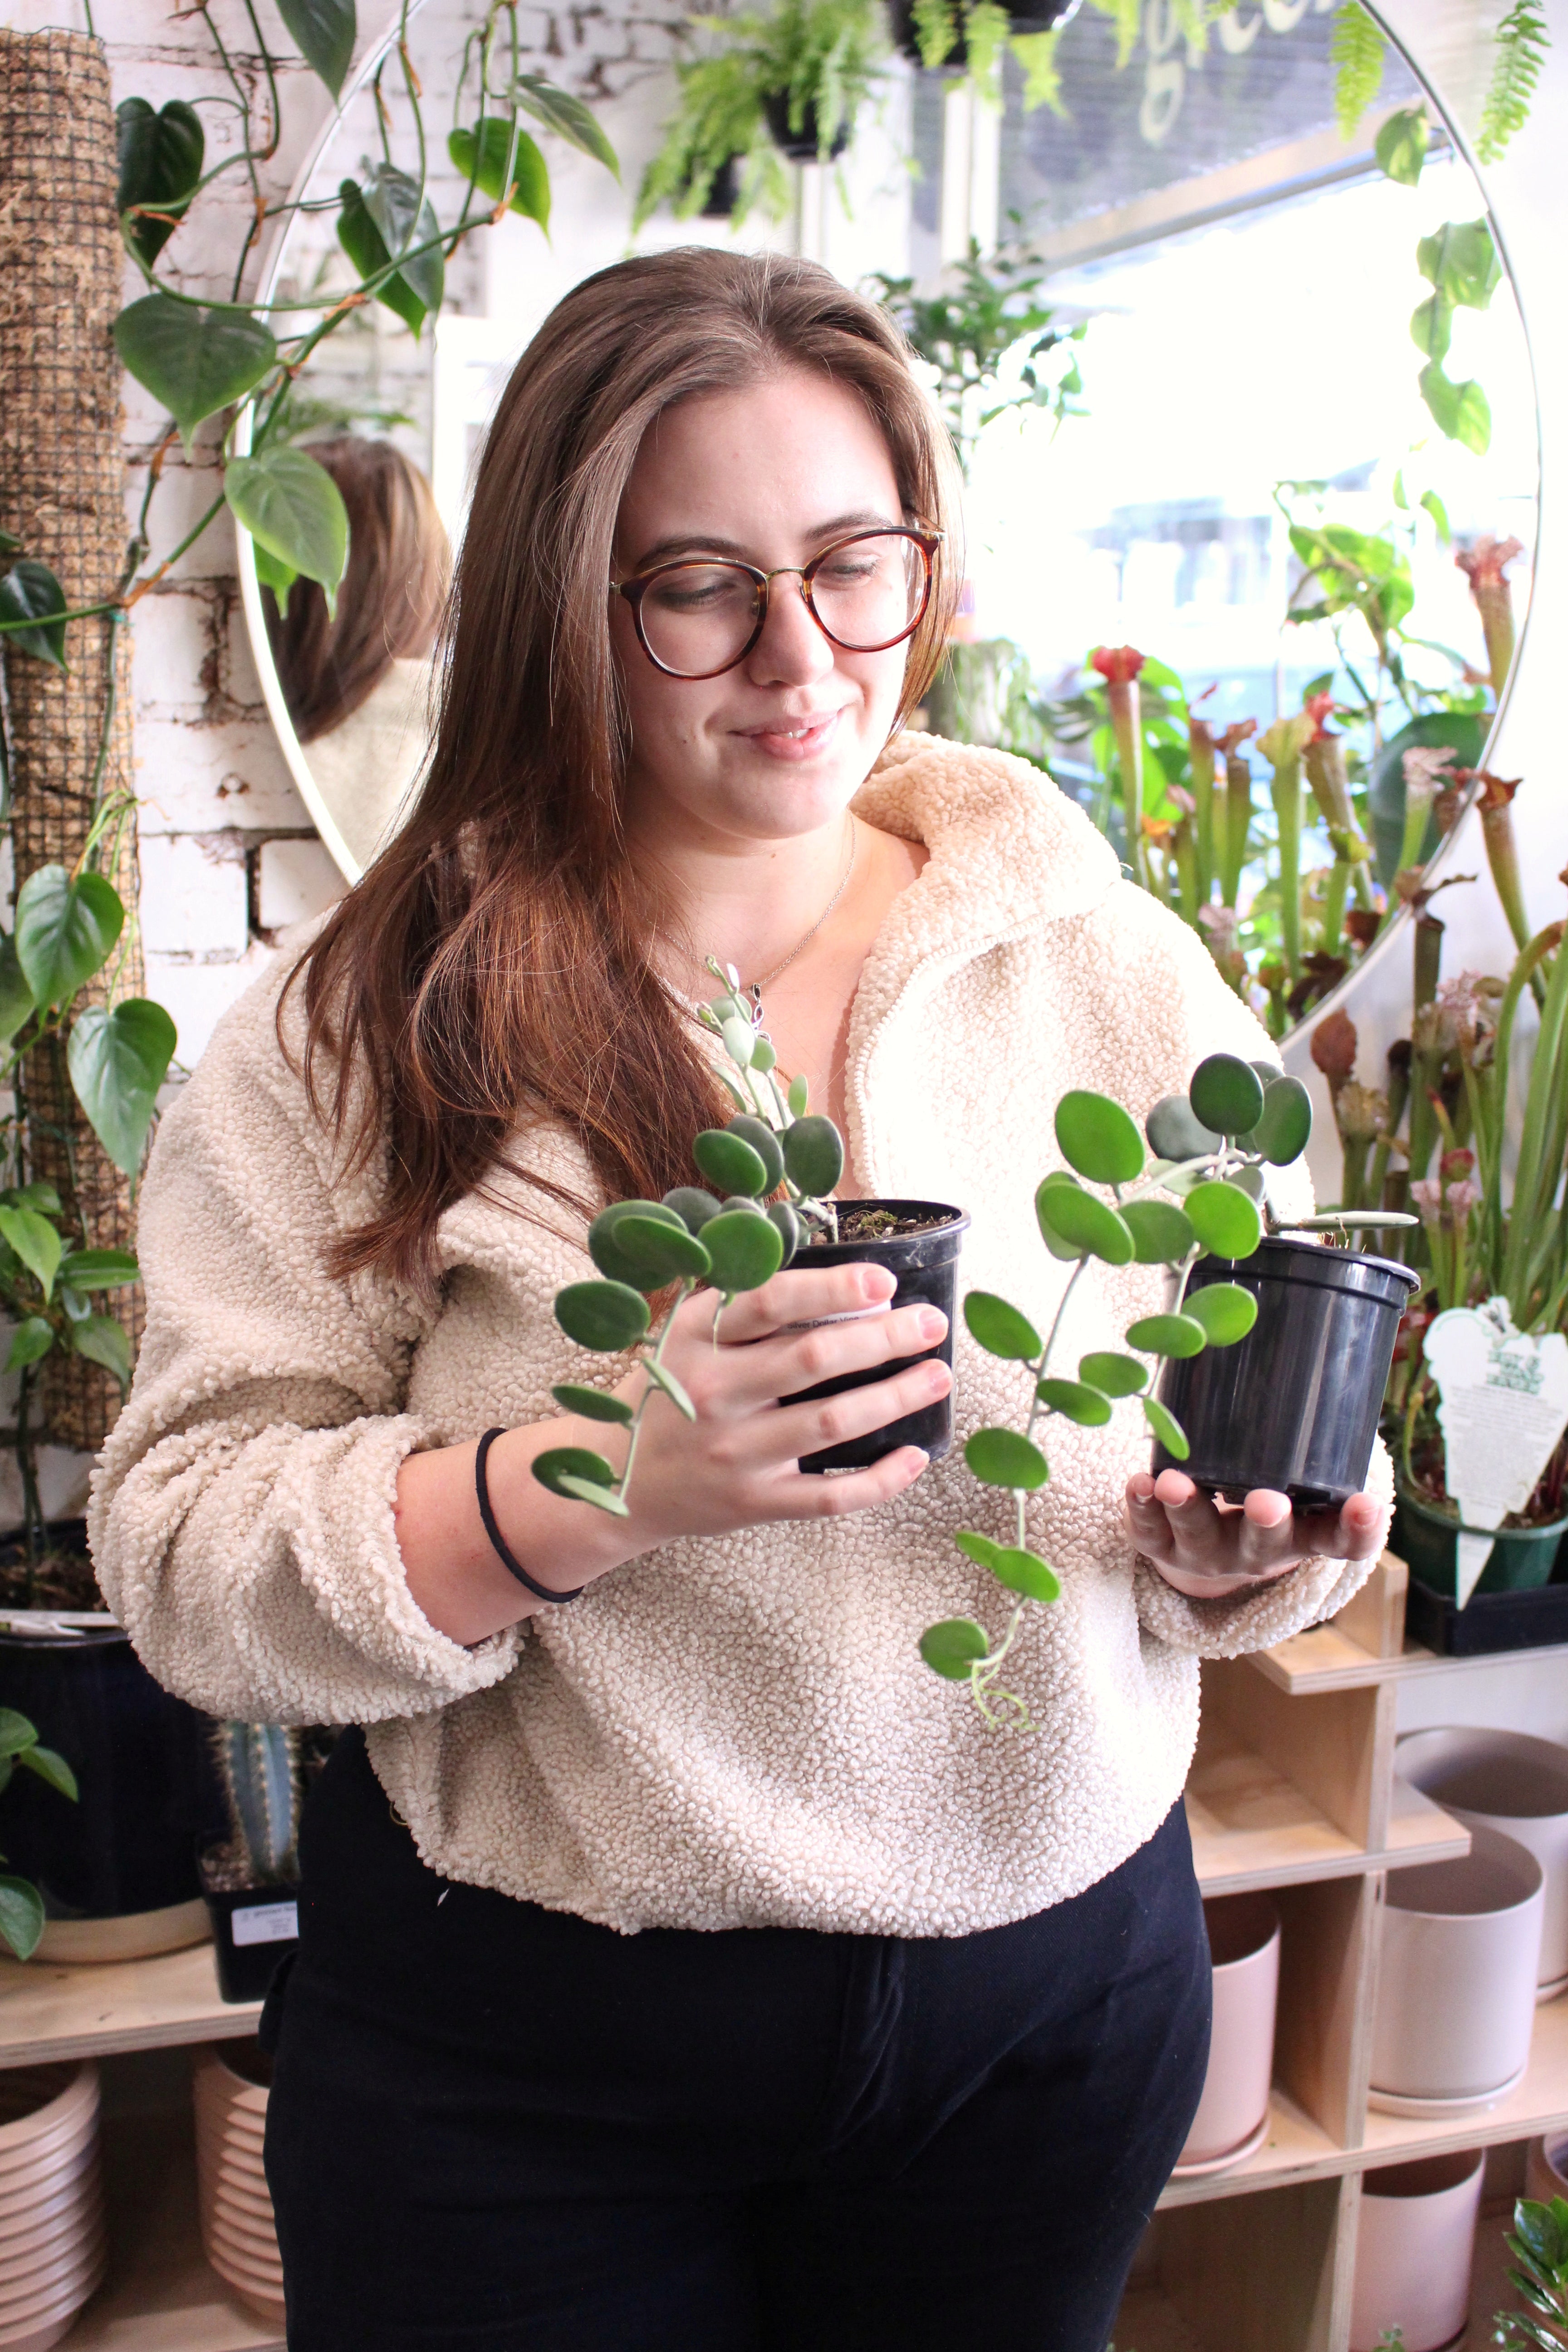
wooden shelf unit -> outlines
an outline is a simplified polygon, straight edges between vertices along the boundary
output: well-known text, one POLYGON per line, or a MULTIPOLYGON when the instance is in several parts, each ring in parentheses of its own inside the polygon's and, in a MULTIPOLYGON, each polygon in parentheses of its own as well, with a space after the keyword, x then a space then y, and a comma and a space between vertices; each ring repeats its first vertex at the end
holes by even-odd
MULTIPOLYGON (((1196 1865, 1205 1895, 1271 1889, 1284 1917, 1280 2012, 1271 2126, 1264 2146, 1235 2170, 1168 2186, 1117 2325, 1117 2352, 1347 2352, 1351 2284, 1363 2171, 1407 2156, 1487 2145, 1521 2174, 1523 2142, 1568 2120, 1568 2000, 1540 2010, 1527 2078, 1505 2104, 1477 2116, 1415 2123, 1368 2111, 1366 2076, 1386 1873, 1468 1852, 1468 1832, 1426 1800, 1394 1788, 1394 1717, 1399 1679, 1449 1664, 1402 1643, 1404 1566, 1386 1555, 1367 1590, 1339 1619, 1256 1657, 1205 1664, 1203 1729, 1186 1794, 1196 1865)), ((281 2334, 230 2296, 200 2253, 187 2105, 105 2126, 111 2248, 109 2277, 61 2346, 68 2352, 281 2352, 281 2334)), ((91 2054, 104 2059, 107 2079, 144 2054, 253 2033, 259 2010, 220 2000, 210 1946, 154 1958, 98 1967, 0 1963, 0 2067, 91 2054)))

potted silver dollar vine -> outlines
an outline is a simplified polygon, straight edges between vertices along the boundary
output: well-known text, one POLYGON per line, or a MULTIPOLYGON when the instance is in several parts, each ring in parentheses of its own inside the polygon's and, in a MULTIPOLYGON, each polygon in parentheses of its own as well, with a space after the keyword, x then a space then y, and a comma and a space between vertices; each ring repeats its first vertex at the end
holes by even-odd
MULTIPOLYGON (((802 1255, 817 1267, 868 1261, 888 1265, 898 1281, 890 1308, 930 1300, 948 1317, 948 1337, 923 1355, 951 1362, 956 1261, 968 1214, 948 1204, 912 1200, 834 1200, 845 1162, 844 1140, 832 1119, 809 1110, 805 1079, 782 1080, 757 994, 745 995, 735 970, 708 960, 721 991, 698 1014, 727 1056, 731 1073, 721 1077, 737 1109, 726 1126, 700 1132, 692 1145, 693 1167, 707 1183, 673 1187, 659 1202, 633 1199, 612 1203, 595 1218, 586 1237, 596 1276, 564 1286, 553 1301, 557 1321, 568 1338, 593 1352, 634 1356, 647 1378, 636 1408, 603 1390, 574 1382, 558 1383, 551 1393, 566 1412, 628 1431, 622 1470, 589 1447, 549 1449, 533 1461, 533 1476, 557 1494, 623 1517, 645 1415, 657 1397, 693 1419, 691 1400, 662 1358, 675 1310, 700 1286, 714 1290, 716 1338, 725 1307, 802 1255), (649 1300, 668 1292, 673 1297, 656 1330, 649 1300)), ((864 1466, 902 1445, 916 1444, 936 1459, 952 1444, 951 1395, 877 1431, 802 1459, 806 1472, 864 1466)), ((890 1376, 903 1362, 843 1377, 802 1392, 801 1402, 890 1376)))
POLYGON ((1024 1312, 993 1293, 969 1292, 963 1307, 969 1333, 989 1355, 1018 1364, 1029 1385, 1023 1426, 976 1429, 965 1444, 966 1465, 983 1485, 1011 1493, 1016 1518, 1009 1541, 970 1528, 954 1536, 959 1549, 1016 1598, 998 1640, 971 1617, 950 1618, 926 1630, 919 1647, 928 1666, 967 1688, 985 1723, 997 1730, 1033 1727, 1026 1702, 999 1680, 1029 1603, 1054 1603, 1063 1590, 1056 1570, 1028 1544, 1027 1501, 1049 1482, 1043 1426, 1055 1415, 1086 1428, 1109 1424, 1118 1402, 1136 1398, 1154 1442, 1154 1469, 1181 1463, 1199 1486, 1237 1501, 1258 1486, 1286 1492, 1303 1509, 1340 1506, 1364 1483, 1398 1323, 1415 1277, 1394 1263, 1303 1237, 1315 1233, 1348 1244, 1352 1229, 1414 1222, 1383 1213, 1311 1217, 1279 1229, 1266 1207, 1264 1169, 1296 1161, 1310 1139, 1312 1113, 1306 1087, 1269 1066, 1219 1053, 1199 1064, 1186 1094, 1162 1098, 1143 1128, 1110 1097, 1081 1088, 1063 1096, 1055 1113, 1056 1139, 1068 1166, 1045 1177, 1034 1201, 1040 1234, 1054 1257, 1075 1262, 1045 1340, 1024 1312), (1117 1347, 1083 1353, 1070 1375, 1052 1369, 1053 1352, 1074 1290, 1088 1261, 1165 1266, 1173 1286, 1163 1310, 1133 1319, 1117 1347))

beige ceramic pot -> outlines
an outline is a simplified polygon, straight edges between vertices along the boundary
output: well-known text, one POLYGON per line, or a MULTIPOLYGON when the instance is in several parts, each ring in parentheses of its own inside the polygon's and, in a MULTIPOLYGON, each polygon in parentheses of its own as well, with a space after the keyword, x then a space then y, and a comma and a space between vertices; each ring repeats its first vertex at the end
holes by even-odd
POLYGON ((1397 2328, 1406 2352, 1436 2352, 1460 2338, 1468 2324, 1474 2244, 1484 2169, 1484 2154, 1466 2151, 1370 2171, 1364 2175, 1354 2271, 1350 2339, 1351 2352, 1372 2352, 1397 2328))
POLYGON ((1437 1727, 1405 1735, 1396 1748, 1396 1772, 1468 1827, 1484 1826, 1509 1836, 1535 1854, 1546 1877, 1538 1998, 1549 2000, 1568 1989, 1568 1747, 1507 1729, 1437 1727))
POLYGON ((1415 2116, 1458 2114, 1491 2105, 1517 2086, 1527 2064, 1534 2020, 1544 1898, 1544 1875, 1536 1856, 1510 1839, 1477 1824, 1467 1857, 1389 1873, 1373 2038, 1370 2104, 1385 2112, 1415 2116))
POLYGON ((106 2251, 99 2154, 99 2076, 94 2063, 85 2062, 0 2072, 0 2347, 6 2352, 45 2352, 68 2333, 102 2277, 106 2251))
POLYGON ((1268 2125, 1279 1974, 1280 1921, 1278 1910, 1266 1895, 1247 1894, 1209 1899, 1204 1907, 1213 1964, 1214 2006, 1210 2055, 1201 2101, 1177 2168, 1178 2173, 1215 2170, 1244 2159, 1258 2144, 1268 2125))
POLYGON ((194 2075, 199 2215, 204 2249, 211 2266, 240 2299, 266 2318, 281 2321, 284 2316, 282 2269, 261 2159, 271 2065, 253 2041, 210 2045, 197 2055, 194 2075))

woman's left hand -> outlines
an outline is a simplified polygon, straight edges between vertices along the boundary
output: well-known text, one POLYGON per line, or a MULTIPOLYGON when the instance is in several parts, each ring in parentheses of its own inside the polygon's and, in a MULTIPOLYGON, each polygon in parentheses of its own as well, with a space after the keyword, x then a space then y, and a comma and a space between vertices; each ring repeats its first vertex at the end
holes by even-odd
POLYGON ((1133 1475, 1127 1486, 1127 1521, 1135 1544, 1167 1582, 1189 1598, 1226 1598, 1276 1579, 1313 1555, 1351 1561, 1368 1559, 1382 1547, 1385 1509, 1365 1492, 1351 1497, 1341 1510, 1293 1512, 1289 1496, 1275 1490, 1255 1489, 1241 1507, 1215 1501, 1179 1470, 1166 1467, 1156 1479, 1145 1471, 1133 1475))

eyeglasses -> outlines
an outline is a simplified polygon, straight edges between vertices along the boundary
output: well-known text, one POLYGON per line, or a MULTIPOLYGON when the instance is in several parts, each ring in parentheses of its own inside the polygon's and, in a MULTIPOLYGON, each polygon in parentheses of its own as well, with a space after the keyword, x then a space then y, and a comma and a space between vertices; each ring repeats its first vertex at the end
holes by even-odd
POLYGON ((801 596, 822 634, 841 649, 863 653, 888 649, 911 635, 926 613, 941 533, 905 529, 860 531, 832 542, 804 567, 781 567, 769 572, 736 560, 676 560, 610 586, 630 607, 642 649, 660 671, 689 681, 719 676, 742 662, 756 646, 766 625, 772 581, 796 577, 801 596))

